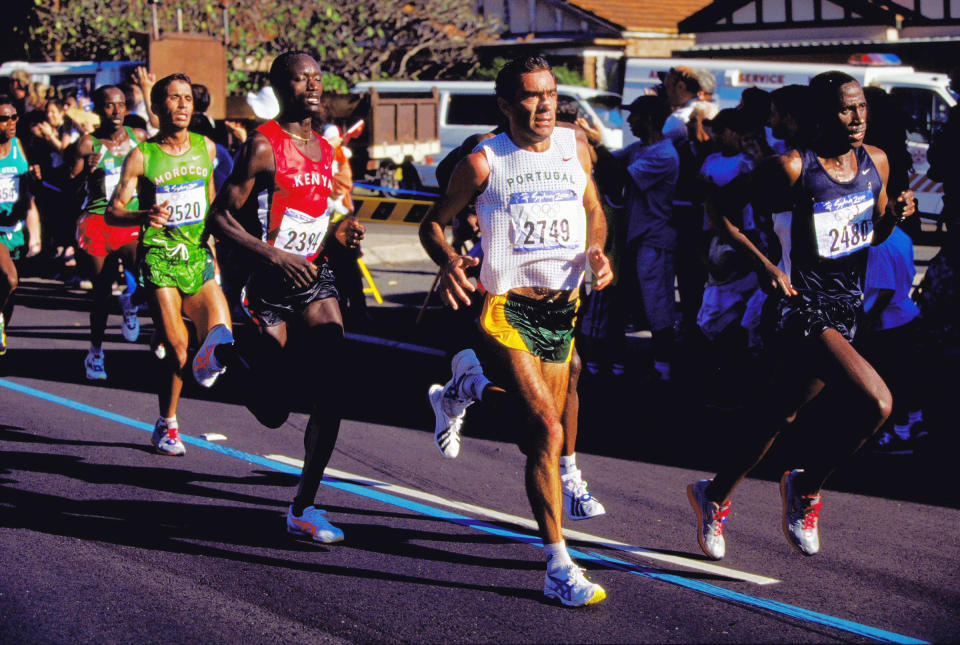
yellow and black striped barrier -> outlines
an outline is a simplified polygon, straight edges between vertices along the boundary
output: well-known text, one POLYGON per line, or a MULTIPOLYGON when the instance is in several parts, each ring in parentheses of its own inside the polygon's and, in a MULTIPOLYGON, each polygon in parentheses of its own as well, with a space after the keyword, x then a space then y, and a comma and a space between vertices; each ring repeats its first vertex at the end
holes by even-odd
POLYGON ((366 196, 355 195, 353 197, 356 216, 363 221, 396 223, 418 225, 435 203, 434 201, 366 196))

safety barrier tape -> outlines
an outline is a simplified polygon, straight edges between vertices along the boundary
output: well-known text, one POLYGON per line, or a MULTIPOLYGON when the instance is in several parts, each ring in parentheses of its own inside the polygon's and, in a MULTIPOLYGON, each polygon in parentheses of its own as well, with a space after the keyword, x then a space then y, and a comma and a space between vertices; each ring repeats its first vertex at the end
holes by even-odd
POLYGON ((373 197, 353 195, 356 216, 361 220, 373 222, 386 222, 418 225, 434 205, 434 201, 373 197))

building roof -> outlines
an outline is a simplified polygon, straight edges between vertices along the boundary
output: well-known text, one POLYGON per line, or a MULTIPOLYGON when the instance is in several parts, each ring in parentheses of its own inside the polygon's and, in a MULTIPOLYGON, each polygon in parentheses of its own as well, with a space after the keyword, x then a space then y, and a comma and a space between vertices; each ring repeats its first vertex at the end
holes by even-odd
POLYGON ((621 26, 624 31, 633 32, 656 31, 668 33, 677 33, 680 21, 710 4, 710 0, 568 0, 569 4, 578 7, 614 24, 621 26))

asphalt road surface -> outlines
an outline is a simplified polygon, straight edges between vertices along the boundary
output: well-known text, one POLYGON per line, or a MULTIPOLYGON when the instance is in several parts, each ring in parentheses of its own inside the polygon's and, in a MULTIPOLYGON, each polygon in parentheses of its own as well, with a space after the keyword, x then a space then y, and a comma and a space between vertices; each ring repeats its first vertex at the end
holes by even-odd
MULTIPOLYGON (((477 404, 469 409, 463 449, 458 460, 443 460, 434 446, 426 388, 449 377, 444 351, 458 347, 441 312, 431 309, 419 330, 411 322, 433 274, 428 266, 385 266, 373 273, 391 305, 371 310, 372 320, 349 342, 350 364, 302 366, 288 374, 269 375, 292 383, 312 377, 321 400, 325 379, 343 378, 351 383, 346 418, 318 501, 347 539, 330 547, 292 538, 284 531, 284 515, 296 486, 308 400, 277 430, 265 429, 247 411, 228 372, 210 392, 188 384, 178 414, 188 453, 182 459, 153 455, 148 439, 156 416, 155 361, 146 344, 151 328, 147 316, 137 344, 123 342, 115 315, 109 320, 105 385, 85 382, 82 365, 87 346, 85 294, 42 280, 25 280, 0 369, 0 643, 198 643, 827 642, 943 642, 960 640, 960 501, 956 481, 956 439, 943 429, 947 411, 925 450, 906 458, 863 453, 832 480, 823 500, 821 554, 807 559, 789 547, 781 531, 777 476, 804 450, 816 450, 816 426, 785 444, 737 490, 727 528, 727 558, 717 563, 705 560, 696 544, 694 516, 684 494, 687 483, 709 475, 736 442, 736 414, 704 409, 695 388, 651 383, 638 376, 621 381, 583 379, 579 461, 591 490, 607 509, 605 517, 566 524, 573 556, 609 594, 600 605, 579 609, 563 608, 542 598, 544 560, 523 489, 523 457, 512 441, 516 425, 477 404)), ((925 373, 934 391, 955 392, 956 377, 925 373)), ((641 361, 644 349, 638 340, 631 355, 641 361)))

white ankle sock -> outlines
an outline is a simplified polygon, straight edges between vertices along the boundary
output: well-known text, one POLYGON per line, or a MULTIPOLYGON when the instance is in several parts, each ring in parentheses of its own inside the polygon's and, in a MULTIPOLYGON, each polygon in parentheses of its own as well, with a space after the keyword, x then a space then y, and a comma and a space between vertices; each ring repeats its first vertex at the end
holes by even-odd
POLYGON ((574 564, 568 553, 565 545, 565 541, 561 541, 553 544, 545 544, 544 548, 547 558, 547 570, 550 571, 565 567, 574 564))
POLYGON ((560 472, 561 476, 572 474, 578 470, 576 462, 576 453, 573 453, 568 456, 561 455, 560 460, 560 472))
POLYGON ((178 427, 178 424, 176 415, 169 417, 165 417, 161 416, 160 418, 168 428, 174 427, 178 427))
POLYGON ((461 385, 461 393, 466 395, 476 401, 480 401, 484 390, 491 382, 483 373, 466 376, 461 385))

